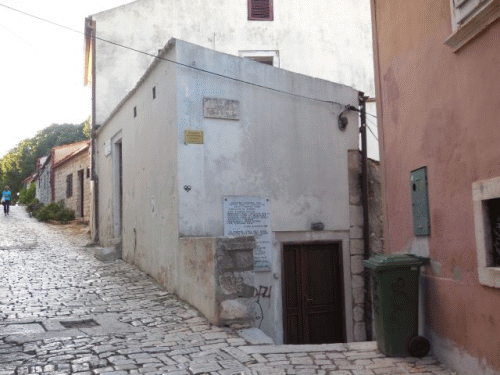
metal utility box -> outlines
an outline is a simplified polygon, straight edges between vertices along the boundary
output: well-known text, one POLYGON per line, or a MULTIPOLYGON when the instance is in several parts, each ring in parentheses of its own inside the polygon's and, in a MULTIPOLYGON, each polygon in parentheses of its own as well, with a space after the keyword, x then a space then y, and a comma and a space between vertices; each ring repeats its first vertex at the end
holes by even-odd
POLYGON ((427 167, 422 167, 411 172, 411 190, 412 210, 414 234, 417 236, 425 236, 430 235, 430 225, 429 210, 428 197, 427 174, 427 167))

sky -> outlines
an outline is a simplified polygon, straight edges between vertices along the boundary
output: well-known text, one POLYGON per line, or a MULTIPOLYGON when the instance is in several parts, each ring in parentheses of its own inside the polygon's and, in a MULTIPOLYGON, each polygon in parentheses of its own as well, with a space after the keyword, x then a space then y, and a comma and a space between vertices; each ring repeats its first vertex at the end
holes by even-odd
POLYGON ((82 124, 91 114, 91 88, 83 86, 84 56, 84 21, 87 16, 131 2, 130 0, 0 0, 0 33, 1 47, 0 70, 0 107, 1 111, 0 140, 0 158, 17 145, 21 140, 34 137, 37 132, 55 123, 82 124), (3 6, 10 7, 62 25, 79 32, 74 32, 50 24, 9 9, 3 6))

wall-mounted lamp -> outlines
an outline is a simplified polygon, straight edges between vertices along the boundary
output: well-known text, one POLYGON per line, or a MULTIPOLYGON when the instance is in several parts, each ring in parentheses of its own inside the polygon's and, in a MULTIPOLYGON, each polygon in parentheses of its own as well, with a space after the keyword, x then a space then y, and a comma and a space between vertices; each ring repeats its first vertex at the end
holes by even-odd
POLYGON ((347 105, 344 110, 339 113, 338 118, 338 126, 341 131, 345 131, 346 128, 348 124, 348 120, 347 117, 343 116, 344 113, 354 110, 354 111, 358 111, 359 110, 355 107, 351 105, 347 105))

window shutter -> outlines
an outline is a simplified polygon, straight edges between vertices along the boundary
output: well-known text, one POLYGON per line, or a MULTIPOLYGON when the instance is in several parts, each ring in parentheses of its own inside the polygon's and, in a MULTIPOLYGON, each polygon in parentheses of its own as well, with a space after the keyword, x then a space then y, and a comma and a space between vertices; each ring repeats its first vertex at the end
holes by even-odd
POLYGON ((266 20, 273 21, 273 11, 272 0, 248 0, 248 20, 266 20))
POLYGON ((73 190, 72 181, 72 174, 68 175, 66 180, 67 184, 66 189, 66 194, 67 198, 71 197, 72 195, 73 190))
POLYGON ((485 3, 485 0, 454 0, 454 14, 455 22, 458 26, 464 23, 470 15, 474 14, 479 6, 485 3))

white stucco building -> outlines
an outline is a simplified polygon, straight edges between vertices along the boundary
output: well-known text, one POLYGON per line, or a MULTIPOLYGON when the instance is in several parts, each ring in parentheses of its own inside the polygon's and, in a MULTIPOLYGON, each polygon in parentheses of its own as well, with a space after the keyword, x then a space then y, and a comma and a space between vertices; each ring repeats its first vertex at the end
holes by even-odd
MULTIPOLYGON (((350 206, 348 172, 349 150, 357 150, 358 118, 356 112, 345 112, 349 122, 345 130, 339 130, 338 115, 347 105, 358 106, 358 91, 347 86, 298 74, 173 39, 165 47, 135 86, 102 124, 96 135, 96 172, 99 180, 98 215, 99 238, 103 246, 122 248, 123 258, 144 270, 165 287, 191 303, 216 324, 239 320, 255 310, 255 297, 259 296, 262 312, 255 322, 276 342, 343 342, 363 339, 362 333, 355 334, 354 299, 361 292, 352 286, 353 270, 361 266, 351 264, 353 250, 360 241, 359 230, 353 230, 354 221, 359 221, 359 213, 350 206), (231 213, 226 203, 239 200, 262 207, 267 222, 261 229, 268 232, 270 240, 260 255, 253 252, 265 265, 259 269, 247 270, 248 258, 242 253, 240 260, 243 268, 221 265, 220 251, 246 250, 250 243, 224 245, 231 213), (307 337, 298 337, 295 328, 308 325, 321 328, 309 332, 307 337), (331 311, 317 311, 321 298, 327 298, 331 311), (294 289, 292 285, 306 285, 307 292, 294 289), (309 262, 314 271, 300 268, 309 262)), ((237 220, 256 213, 250 209, 237 220)))
MULTIPOLYGON (((315 0, 304 1, 288 0, 224 0, 212 1, 138 0, 127 4, 92 15, 87 22, 87 30, 90 37, 91 19, 94 23, 97 39, 93 62, 90 39, 87 40, 87 80, 92 78, 92 64, 95 63, 95 124, 102 124, 126 93, 130 91, 158 52, 170 38, 178 38, 219 52, 251 58, 286 70, 351 86, 371 97, 375 97, 372 49, 370 3, 362 0, 337 0, 333 1, 315 0)), ((378 146, 369 132, 369 156, 378 160, 378 146)), ((369 116, 369 125, 376 132, 376 119, 369 116)), ((369 113, 375 114, 375 103, 368 103, 367 108, 369 113)))

